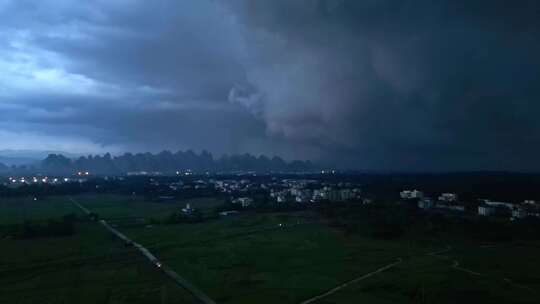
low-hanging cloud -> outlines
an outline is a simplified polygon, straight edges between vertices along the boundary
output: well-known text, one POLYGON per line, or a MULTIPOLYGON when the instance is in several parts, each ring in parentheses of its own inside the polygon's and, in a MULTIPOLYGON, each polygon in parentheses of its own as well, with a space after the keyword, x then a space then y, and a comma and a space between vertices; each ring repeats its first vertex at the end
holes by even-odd
POLYGON ((398 4, 392 1, 233 1, 231 7, 240 22, 250 29, 245 32, 249 57, 245 66, 247 81, 263 94, 262 115, 270 132, 310 145, 317 145, 323 157, 334 158, 338 155, 344 163, 359 167, 414 170, 536 169, 532 158, 540 149, 540 124, 536 118, 540 112, 539 98, 539 78, 540 24, 539 5, 533 1, 526 1, 509 7, 506 1, 404 1, 398 4))

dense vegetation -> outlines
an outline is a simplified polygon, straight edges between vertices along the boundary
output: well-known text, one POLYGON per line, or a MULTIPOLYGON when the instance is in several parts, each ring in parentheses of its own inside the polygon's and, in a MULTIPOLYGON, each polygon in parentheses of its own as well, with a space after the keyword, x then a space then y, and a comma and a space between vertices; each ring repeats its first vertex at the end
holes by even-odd
POLYGON ((458 214, 447 212, 424 212, 405 204, 387 203, 382 203, 367 205, 363 205, 351 203, 341 205, 333 203, 322 205, 315 209, 328 220, 330 225, 339 229, 347 235, 358 235, 380 239, 397 239, 412 236, 446 238, 458 237, 472 241, 485 242, 506 242, 522 240, 540 240, 540 235, 536 232, 540 231, 540 220, 535 218, 528 218, 509 222, 507 218, 502 219, 458 214))
POLYGON ((6 165, 2 163, 0 163, 0 173, 5 173, 9 171, 9 167, 6 165))

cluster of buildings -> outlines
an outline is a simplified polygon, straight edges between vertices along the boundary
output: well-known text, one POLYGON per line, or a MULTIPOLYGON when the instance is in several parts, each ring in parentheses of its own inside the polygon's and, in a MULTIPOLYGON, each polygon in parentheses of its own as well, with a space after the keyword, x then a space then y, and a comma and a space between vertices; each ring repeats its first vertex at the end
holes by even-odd
POLYGON ((428 209, 437 209, 443 211, 448 211, 465 212, 465 205, 458 200, 458 195, 453 193, 444 193, 440 194, 436 200, 424 196, 422 192, 415 190, 416 194, 414 197, 404 197, 408 199, 413 198, 418 198, 418 207, 425 210, 428 209))
POLYGON ((248 197, 238 197, 240 198, 235 198, 231 199, 231 203, 243 207, 243 208, 248 207, 252 204, 254 200, 252 198, 248 197))
POLYGON ((417 200, 418 209, 419 208, 424 210, 433 209, 444 211, 448 211, 465 212, 465 205, 458 200, 458 195, 454 193, 442 193, 435 199, 425 196, 423 192, 418 190, 405 190, 400 192, 400 198, 404 200, 417 200))
POLYGON ((312 203, 324 201, 341 202, 361 199, 361 190, 358 188, 346 188, 334 186, 324 186, 317 189, 294 187, 276 190, 271 190, 269 195, 276 203, 289 203, 293 202, 298 203, 312 203))
POLYGON ((271 199, 277 203, 312 203, 324 201, 341 202, 361 199, 361 190, 357 186, 350 183, 324 183, 314 180, 306 180, 286 179, 281 181, 281 186, 269 189, 269 195, 271 199))
MULTIPOLYGON (((520 219, 528 217, 536 217, 540 218, 540 203, 532 200, 527 200, 518 204, 506 202, 493 201, 485 199, 480 199, 477 204, 470 204, 478 208, 469 208, 470 211, 480 216, 491 216, 506 217, 512 219, 520 219)), ((405 190, 400 192, 400 198, 404 200, 416 200, 419 208, 425 210, 433 209, 434 210, 443 210, 461 212, 466 212, 466 205, 458 199, 458 195, 454 193, 441 193, 436 200, 425 196, 422 191, 414 190, 405 190)))
MULTIPOLYGON (((173 190, 174 191, 189 190, 194 189, 198 190, 207 189, 210 187, 210 184, 206 181, 200 179, 189 183, 184 183, 184 182, 180 180, 175 182, 169 183, 168 184, 169 189, 173 190)), ((155 181, 157 183, 156 186, 159 186, 159 182, 155 181)))
POLYGON ((509 217, 512 219, 520 219, 528 217, 535 217, 540 218, 540 203, 532 200, 526 200, 518 204, 511 203, 505 202, 501 202, 486 200, 480 200, 480 204, 478 207, 478 214, 482 216, 494 216, 509 217))
MULTIPOLYGON (((327 183, 316 180, 302 179, 283 179, 279 180, 274 178, 264 182, 254 182, 248 179, 232 180, 218 180, 212 181, 216 190, 228 194, 236 198, 232 199, 232 204, 239 204, 243 206, 249 206, 253 201, 249 196, 253 192, 264 193, 275 203, 311 203, 324 201, 339 202, 362 199, 362 193, 359 187, 350 183, 327 183)), ((371 202, 366 199, 365 203, 371 202)))
MULTIPOLYGON (((168 188, 173 191, 194 190, 192 189, 200 190, 207 189, 211 187, 209 182, 201 179, 197 180, 189 181, 185 182, 181 180, 173 181, 164 181, 159 179, 155 177, 151 177, 148 184, 154 187, 159 187, 168 188)), ((118 177, 118 179, 125 179, 122 177, 118 177)))
MULTIPOLYGON (((144 171, 130 171, 126 173, 126 176, 169 176, 170 174, 162 172, 163 171, 146 171, 142 170, 144 171)), ((176 176, 189 176, 194 175, 193 171, 189 169, 185 170, 177 171, 175 173, 176 176)))
POLYGON ((422 199, 424 196, 423 192, 419 191, 415 189, 416 190, 404 190, 400 192, 400 197, 403 199, 422 199))
POLYGON ((222 180, 215 180, 211 179, 209 183, 213 184, 215 189, 220 192, 225 193, 243 192, 245 193, 256 189, 260 187, 265 187, 267 184, 262 184, 254 183, 247 179, 236 180, 232 179, 222 180))

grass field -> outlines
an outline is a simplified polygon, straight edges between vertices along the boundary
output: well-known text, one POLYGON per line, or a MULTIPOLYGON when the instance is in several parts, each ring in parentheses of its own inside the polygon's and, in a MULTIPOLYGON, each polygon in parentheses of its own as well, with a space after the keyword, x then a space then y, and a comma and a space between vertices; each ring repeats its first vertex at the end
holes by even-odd
MULTIPOLYGON (((454 238, 443 239, 428 239, 411 236, 396 240, 377 240, 355 236, 346 236, 338 230, 329 227, 317 216, 309 211, 282 213, 248 213, 194 224, 156 225, 122 225, 129 219, 163 218, 189 203, 196 208, 209 210, 222 202, 210 198, 162 203, 152 202, 126 197, 85 195, 76 198, 82 205, 117 224, 118 229, 156 254, 162 261, 220 303, 299 303, 341 284, 402 258, 403 262, 393 268, 351 285, 321 299, 319 303, 540 303, 540 244, 530 242, 491 246, 454 238), (455 259, 464 268, 474 270, 482 275, 473 275, 453 267, 455 259), (437 256, 426 254, 446 248, 447 243, 452 249, 437 256)), ((0 239, 3 252, 0 258, 0 303, 161 303, 192 303, 184 291, 172 284, 130 248, 126 248, 93 222, 78 223, 76 236, 30 240, 0 239)), ((5 223, 14 223, 23 219, 37 220, 77 212, 65 197, 36 201, 26 200, 24 215, 16 211, 16 200, 1 203, 8 211, 1 216, 5 223)))
POLYGON ((71 237, 35 239, 31 240, 0 240, 2 251, 0 263, 0 303, 160 303, 163 297, 165 303, 194 303, 187 294, 164 277, 131 248, 126 248, 119 242, 103 231, 103 229, 93 223, 78 225, 78 233, 71 237))
POLYGON ((326 298, 319 303, 386 303, 532 303, 539 303, 538 293, 508 284, 503 280, 488 273, 479 276, 455 269, 451 260, 440 259, 428 256, 419 256, 406 260, 396 267, 384 273, 344 289, 326 298))
POLYGON ((338 232, 319 223, 313 223, 308 213, 292 213, 290 214, 250 214, 214 222, 190 225, 179 225, 125 230, 137 241, 146 245, 159 255, 163 261, 214 297, 219 303, 297 303, 345 281, 394 261, 401 255, 418 254, 432 250, 433 243, 375 241, 361 238, 349 239, 345 238, 338 232))
POLYGON ((76 197, 77 201, 103 218, 110 220, 119 220, 132 218, 147 219, 153 218, 156 219, 163 219, 174 212, 179 212, 189 202, 192 208, 197 208, 203 210, 209 210, 223 202, 222 200, 211 198, 201 198, 181 200, 176 200, 164 202, 149 201, 145 200, 141 197, 134 197, 115 195, 82 195, 76 197))
MULTIPOLYGON (((157 271, 137 252, 132 248, 127 248, 97 224, 92 222, 77 223, 76 232, 73 236, 22 240, 7 238, 0 238, 0 303, 175 303, 195 303, 193 298, 157 271)), ((0 200, 1 224, 8 225, 19 224, 25 221, 39 222, 51 218, 58 218, 67 214, 81 212, 65 197, 34 200, 30 198, 0 200)))
POLYGON ((28 196, 27 197, 7 198, 0 198, 0 225, 19 224, 25 221, 42 221, 51 218, 55 218, 72 213, 78 213, 79 211, 68 199, 67 197, 52 197, 38 198, 38 200, 34 201, 34 197, 28 196))
POLYGON ((448 254, 451 258, 458 260, 463 267, 467 267, 492 278, 508 278, 517 285, 527 286, 540 292, 540 242, 514 242, 516 243, 493 245, 486 245, 462 244, 448 254))

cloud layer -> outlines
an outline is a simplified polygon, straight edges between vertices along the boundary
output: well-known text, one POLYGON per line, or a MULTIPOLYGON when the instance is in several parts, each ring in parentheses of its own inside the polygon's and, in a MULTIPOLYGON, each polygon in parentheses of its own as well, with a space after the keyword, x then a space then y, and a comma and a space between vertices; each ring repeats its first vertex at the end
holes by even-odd
POLYGON ((540 170, 535 158, 540 151, 539 95, 540 85, 540 5, 535 1, 521 1, 511 6, 507 1, 403 1, 305 0, 243 1, 164 1, 86 1, 82 4, 71 1, 0 1, 0 112, 1 148, 20 148, 67 149, 79 152, 176 149, 207 149, 216 153, 254 153, 281 154, 288 158, 307 158, 359 169, 394 170, 540 170))

